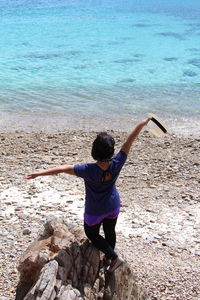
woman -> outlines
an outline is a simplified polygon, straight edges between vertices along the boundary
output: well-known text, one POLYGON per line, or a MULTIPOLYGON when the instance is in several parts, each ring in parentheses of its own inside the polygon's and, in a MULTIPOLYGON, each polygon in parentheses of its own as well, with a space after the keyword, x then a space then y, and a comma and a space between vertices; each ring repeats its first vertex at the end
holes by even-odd
POLYGON ((96 163, 91 163, 72 165, 65 165, 31 174, 24 177, 27 179, 32 179, 41 176, 54 175, 60 173, 66 173, 71 175, 75 175, 84 179, 85 187, 85 201, 84 224, 84 228, 86 235, 96 247, 105 254, 104 258, 105 262, 109 265, 108 272, 112 272, 122 264, 123 260, 119 258, 117 254, 114 250, 116 242, 116 237, 115 228, 121 204, 120 197, 117 191, 115 183, 124 164, 131 147, 136 138, 143 128, 149 122, 149 117, 140 122, 130 134, 118 153, 113 158, 115 141, 111 136, 104 132, 97 135, 97 136, 93 143, 91 154, 96 163), (99 234, 101 224, 103 225, 104 237, 99 234))

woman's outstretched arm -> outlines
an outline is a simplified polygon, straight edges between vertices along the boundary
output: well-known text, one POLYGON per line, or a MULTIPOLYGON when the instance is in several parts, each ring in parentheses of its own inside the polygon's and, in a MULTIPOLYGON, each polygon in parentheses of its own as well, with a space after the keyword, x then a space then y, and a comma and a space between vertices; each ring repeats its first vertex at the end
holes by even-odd
POLYGON ((121 148, 121 151, 125 152, 128 156, 128 154, 133 143, 145 125, 147 125, 147 124, 151 118, 147 118, 145 119, 138 124, 128 137, 126 141, 124 143, 121 148))
POLYGON ((55 175, 61 173, 66 173, 71 175, 75 175, 74 168, 74 166, 72 165, 64 165, 50 169, 40 171, 36 173, 30 174, 24 177, 27 179, 33 179, 39 176, 44 176, 55 175))

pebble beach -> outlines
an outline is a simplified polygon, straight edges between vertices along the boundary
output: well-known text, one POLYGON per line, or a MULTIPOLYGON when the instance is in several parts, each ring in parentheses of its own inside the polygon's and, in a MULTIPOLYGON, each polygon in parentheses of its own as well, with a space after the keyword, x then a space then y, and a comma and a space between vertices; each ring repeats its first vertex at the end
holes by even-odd
MULTIPOLYGON (((117 225, 117 250, 130 265, 135 275, 137 283, 149 293, 150 299, 157 300, 200 300, 200 191, 199 160, 199 137, 193 136, 166 135, 161 138, 153 137, 148 131, 144 130, 133 146, 129 157, 116 184, 121 195, 122 203, 121 211, 117 225)), ((88 162, 92 161, 90 154, 91 144, 97 132, 93 130, 70 130, 54 132, 26 132, 22 130, 2 132, 0 136, 0 203, 1 207, 0 218, 0 266, 1 270, 0 289, 0 300, 14 300, 16 287, 19 279, 17 268, 19 260, 24 251, 43 229, 43 225, 48 215, 64 216, 67 220, 82 226, 83 222, 84 202, 84 186, 81 179, 65 174, 61 174, 56 176, 40 177, 34 180, 25 180, 24 176, 36 170, 51 168, 61 164, 72 164, 88 162)), ((118 151, 128 132, 114 130, 110 132, 116 140, 116 151, 118 151)))
POLYGON ((98 132, 107 131, 116 139, 116 153, 127 136, 137 123, 151 112, 160 118, 172 132, 159 138, 152 135, 146 126, 134 144, 130 154, 117 182, 117 187, 121 197, 122 205, 117 224, 117 251, 129 264, 135 276, 136 283, 146 290, 151 300, 200 300, 200 174, 199 169, 200 145, 200 6, 199 1, 120 0, 100 1, 61 0, 17 1, 0 1, 1 21, 0 38, 0 138, 0 300, 13 300, 19 279, 18 266, 21 257, 27 248, 43 230, 43 225, 50 216, 59 216, 76 225, 83 227, 84 199, 84 184, 81 179, 65 174, 26 180, 25 176, 38 170, 52 168, 60 165, 93 162, 90 154, 92 142, 98 132))

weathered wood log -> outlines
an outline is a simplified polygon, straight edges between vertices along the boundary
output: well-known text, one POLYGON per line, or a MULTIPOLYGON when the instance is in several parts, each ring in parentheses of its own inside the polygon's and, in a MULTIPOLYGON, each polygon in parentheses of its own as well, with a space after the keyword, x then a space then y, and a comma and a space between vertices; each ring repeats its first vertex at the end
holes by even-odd
POLYGON ((78 300, 82 299, 95 300, 121 300, 125 299, 132 300, 148 300, 147 294, 136 284, 135 279, 126 262, 112 274, 107 273, 101 266, 100 253, 85 237, 82 229, 77 226, 73 226, 69 224, 65 224, 62 219, 53 218, 48 220, 44 226, 45 230, 39 238, 29 246, 19 263, 18 269, 20 273, 20 280, 16 292, 16 300, 78 300))

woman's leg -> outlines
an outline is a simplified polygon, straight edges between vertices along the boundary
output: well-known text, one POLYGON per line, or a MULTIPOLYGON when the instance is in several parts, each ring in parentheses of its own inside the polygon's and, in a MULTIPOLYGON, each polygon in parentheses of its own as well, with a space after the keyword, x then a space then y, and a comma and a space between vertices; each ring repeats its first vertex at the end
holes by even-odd
POLYGON ((88 237, 97 249, 98 249, 103 252, 108 259, 114 259, 118 256, 117 255, 111 246, 106 239, 103 238, 99 233, 100 228, 101 224, 93 225, 95 226, 91 226, 87 225, 84 221, 84 228, 86 236, 88 237))
POLYGON ((114 250, 116 242, 116 235, 115 228, 117 220, 117 218, 113 219, 109 219, 107 218, 103 220, 103 228, 105 236, 105 239, 109 244, 112 248, 114 250))
MULTIPOLYGON (((116 235, 115 228, 117 220, 117 218, 113 219, 112 219, 107 218, 103 220, 103 227, 106 241, 108 242, 113 249, 114 250, 116 242, 116 235)), ((117 257, 111 260, 110 267, 109 266, 108 272, 114 272, 119 266, 123 264, 124 260, 117 256, 117 257)))

